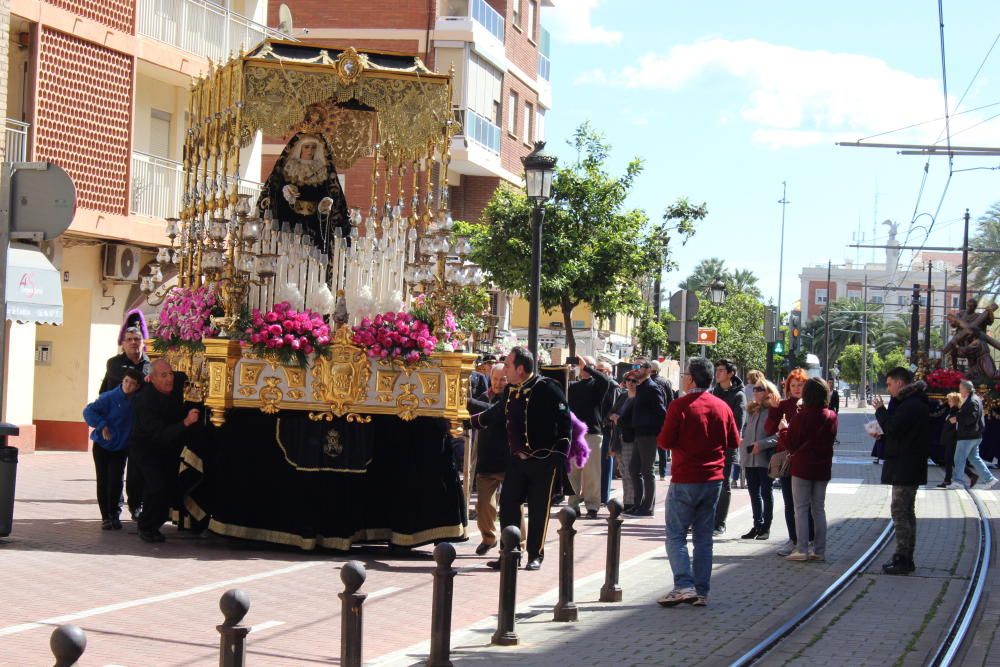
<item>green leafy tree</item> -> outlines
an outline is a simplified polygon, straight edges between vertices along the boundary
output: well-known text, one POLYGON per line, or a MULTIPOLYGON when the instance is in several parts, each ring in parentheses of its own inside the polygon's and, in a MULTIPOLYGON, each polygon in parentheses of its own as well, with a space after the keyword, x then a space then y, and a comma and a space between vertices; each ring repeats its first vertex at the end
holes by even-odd
POLYGON ((718 331, 718 344, 706 350, 710 359, 715 360, 726 358, 736 364, 742 372, 751 369, 764 369, 766 362, 766 344, 764 336, 764 304, 748 294, 738 293, 727 297, 723 304, 715 305, 703 300, 700 306, 698 318, 701 327, 716 327, 718 331))
MULTIPOLYGON (((577 354, 572 325, 572 310, 585 301, 597 317, 607 319, 616 314, 639 317, 647 310, 637 277, 652 275, 661 264, 669 246, 670 237, 663 229, 651 229, 647 216, 642 210, 626 208, 625 203, 635 180, 642 170, 642 161, 636 158, 629 162, 623 174, 616 176, 609 173, 606 167, 610 146, 588 123, 577 129, 569 143, 579 157, 575 162, 557 169, 554 177, 552 200, 545 204, 542 249, 541 305, 561 312, 570 355, 577 354)), ((503 290, 529 294, 531 265, 531 204, 523 191, 501 186, 493 195, 484 212, 485 225, 465 225, 459 231, 470 236, 473 247, 471 258, 489 273, 493 282, 503 290)))
MULTIPOLYGON (((849 383, 856 384, 861 382, 862 348, 860 344, 850 344, 845 347, 838 358, 841 379, 849 383)), ((869 354, 867 371, 869 378, 881 375, 883 368, 883 360, 876 351, 869 354)))
MULTIPOLYGON (((838 299, 830 304, 830 361, 836 360, 848 345, 861 342, 861 331, 862 311, 868 311, 867 324, 869 343, 880 340, 882 329, 882 310, 879 304, 863 304, 860 299, 838 299)), ((819 357, 822 364, 825 347, 825 328, 826 308, 807 322, 802 329, 806 338, 812 337, 812 348, 819 357)))
POLYGON ((885 373, 897 367, 903 367, 907 368, 911 365, 902 348, 895 348, 888 352, 883 358, 881 371, 879 375, 884 378, 885 373))
POLYGON ((975 236, 970 240, 971 251, 969 260, 970 270, 971 286, 977 289, 982 289, 994 294, 1000 291, 1000 253, 992 252, 976 252, 977 249, 993 249, 1000 248, 1000 203, 994 203, 984 215, 978 219, 975 236))

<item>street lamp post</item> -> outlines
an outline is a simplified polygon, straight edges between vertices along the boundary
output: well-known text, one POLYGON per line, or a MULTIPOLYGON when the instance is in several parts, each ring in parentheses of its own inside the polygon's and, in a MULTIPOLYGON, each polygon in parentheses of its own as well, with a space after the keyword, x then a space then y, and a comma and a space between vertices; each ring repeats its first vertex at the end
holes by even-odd
MULTIPOLYGON (((709 286, 709 299, 713 305, 721 305, 724 303, 727 293, 726 285, 718 276, 709 286)), ((707 349, 706 345, 701 345, 701 357, 707 357, 707 349)))
POLYGON ((545 141, 536 141, 532 151, 522 159, 525 175, 527 197, 533 202, 532 219, 532 257, 530 291, 528 347, 538 366, 538 340, 541 274, 541 246, 544 211, 543 205, 550 199, 554 169, 558 159, 544 152, 545 141))

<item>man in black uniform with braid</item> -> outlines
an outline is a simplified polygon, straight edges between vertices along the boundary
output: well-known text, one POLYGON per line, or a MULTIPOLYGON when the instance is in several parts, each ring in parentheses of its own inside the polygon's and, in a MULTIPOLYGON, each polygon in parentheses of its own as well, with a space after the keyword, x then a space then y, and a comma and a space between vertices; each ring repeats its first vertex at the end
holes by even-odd
MULTIPOLYGON (((534 373, 534 357, 526 348, 514 347, 504 360, 505 372, 509 382, 501 400, 487 410, 472 417, 473 427, 484 428, 497 423, 505 423, 511 455, 505 475, 500 498, 500 526, 518 526, 521 522, 521 505, 528 502, 527 570, 539 570, 544 556, 544 545, 554 491, 564 487, 564 493, 573 493, 567 488, 567 460, 572 432, 570 414, 565 393, 555 381, 534 373)), ((499 569, 499 561, 489 561, 488 566, 499 569)))

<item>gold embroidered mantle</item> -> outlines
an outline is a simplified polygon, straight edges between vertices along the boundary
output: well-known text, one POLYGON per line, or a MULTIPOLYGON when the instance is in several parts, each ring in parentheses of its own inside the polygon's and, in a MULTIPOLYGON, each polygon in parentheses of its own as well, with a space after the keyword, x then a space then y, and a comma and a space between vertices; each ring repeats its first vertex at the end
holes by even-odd
POLYGON ((395 415, 407 422, 421 415, 448 419, 454 432, 460 430, 462 421, 468 419, 467 404, 469 376, 474 369, 475 355, 462 353, 435 353, 427 360, 412 364, 368 359, 363 349, 351 343, 351 328, 343 325, 335 331, 329 357, 310 355, 310 368, 284 365, 273 359, 255 356, 236 341, 221 339, 205 339, 205 350, 196 364, 188 364, 189 384, 188 400, 201 401, 209 411, 212 424, 223 425, 229 408, 257 408, 270 415, 282 410, 308 411, 313 420, 329 420, 341 417, 364 422, 367 415, 395 415))

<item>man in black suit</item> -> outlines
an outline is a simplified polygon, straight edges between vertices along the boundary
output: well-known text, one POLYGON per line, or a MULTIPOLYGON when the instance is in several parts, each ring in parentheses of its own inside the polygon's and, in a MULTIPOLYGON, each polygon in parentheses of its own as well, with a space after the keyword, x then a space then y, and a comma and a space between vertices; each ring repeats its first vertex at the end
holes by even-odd
POLYGON ((149 386, 141 391, 134 401, 135 416, 129 444, 130 457, 136 461, 142 470, 144 482, 143 508, 138 520, 140 538, 147 542, 162 542, 166 539, 159 530, 168 517, 172 490, 175 488, 180 457, 189 428, 198 422, 199 414, 197 409, 185 410, 183 392, 187 377, 182 373, 175 373, 168 362, 161 358, 151 364, 149 386))
MULTIPOLYGON (((561 484, 568 486, 566 467, 572 433, 570 413, 565 393, 557 383, 536 373, 533 355, 526 348, 514 347, 504 360, 504 368, 509 384, 504 391, 503 398, 485 411, 471 417, 474 428, 487 428, 495 424, 504 424, 511 455, 504 479, 500 501, 500 526, 520 525, 522 516, 521 505, 527 500, 529 521, 527 541, 528 561, 525 570, 539 570, 544 557, 544 544, 554 490, 561 484)), ((489 561, 488 566, 499 569, 499 561, 489 561)))

